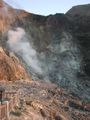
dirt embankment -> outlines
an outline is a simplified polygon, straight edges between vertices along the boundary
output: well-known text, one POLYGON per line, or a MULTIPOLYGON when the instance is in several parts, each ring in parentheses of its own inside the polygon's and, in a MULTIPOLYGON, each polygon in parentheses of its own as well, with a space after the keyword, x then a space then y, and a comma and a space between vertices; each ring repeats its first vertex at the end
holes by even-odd
POLYGON ((27 73, 21 64, 16 56, 12 53, 5 52, 0 46, 0 80, 15 81, 13 80, 24 79, 29 79, 29 77, 27 73))

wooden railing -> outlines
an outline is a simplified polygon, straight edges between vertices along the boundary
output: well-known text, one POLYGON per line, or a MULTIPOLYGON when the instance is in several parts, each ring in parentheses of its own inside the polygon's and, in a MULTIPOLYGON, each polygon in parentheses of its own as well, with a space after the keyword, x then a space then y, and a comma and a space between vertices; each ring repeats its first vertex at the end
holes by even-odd
POLYGON ((9 120, 9 114, 13 109, 14 107, 18 105, 19 101, 18 94, 15 92, 9 92, 5 93, 5 96, 4 96, 6 100, 2 102, 4 103, 0 104, 0 120, 9 120))

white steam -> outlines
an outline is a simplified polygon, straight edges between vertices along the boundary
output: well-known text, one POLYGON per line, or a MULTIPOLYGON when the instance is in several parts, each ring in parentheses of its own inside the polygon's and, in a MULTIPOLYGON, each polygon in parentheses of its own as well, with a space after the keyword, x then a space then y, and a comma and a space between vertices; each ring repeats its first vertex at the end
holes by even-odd
POLYGON ((8 39, 7 43, 9 47, 12 51, 16 53, 20 56, 21 56, 28 66, 32 68, 32 70, 33 70, 37 73, 42 74, 42 70, 40 66, 39 62, 37 58, 37 54, 35 50, 36 49, 33 49, 31 45, 28 41, 26 37, 26 33, 25 33, 24 29, 17 27, 19 28, 17 28, 14 30, 9 30, 8 35, 8 39))
MULTIPOLYGON (((76 87, 78 81, 77 80, 77 73, 80 73, 81 69, 81 65, 82 59, 77 45, 74 41, 74 40, 70 34, 65 32, 59 34, 61 35, 58 41, 59 42, 54 42, 58 39, 56 39, 53 41, 47 46, 48 52, 46 51, 36 52, 35 49, 33 49, 31 42, 29 42, 31 41, 34 42, 36 42, 32 40, 38 40, 35 38, 30 38, 30 41, 28 42, 26 34, 24 30, 24 29, 17 27, 19 28, 17 28, 13 30, 9 30, 8 35, 8 39, 7 43, 12 51, 18 54, 26 63, 29 67, 30 72, 33 74, 33 77, 39 77, 39 78, 47 81, 51 81, 56 83, 59 85, 67 87, 71 86, 76 87)), ((38 47, 38 43, 36 47, 37 49, 38 47)))

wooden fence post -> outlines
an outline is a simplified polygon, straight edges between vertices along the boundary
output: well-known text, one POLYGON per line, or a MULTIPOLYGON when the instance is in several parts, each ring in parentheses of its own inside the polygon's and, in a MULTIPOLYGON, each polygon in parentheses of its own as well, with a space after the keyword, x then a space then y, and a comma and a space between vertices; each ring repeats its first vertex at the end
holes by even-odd
POLYGON ((1 114, 3 114, 3 115, 1 115, 1 119, 0 120, 9 120, 9 101, 4 101, 2 106, 2 104, 0 110, 1 111, 1 114), (3 112, 3 113, 2 113, 3 112))
POLYGON ((11 119, 10 118, 9 115, 9 101, 6 101, 7 110, 6 117, 7 115, 7 120, 11 119))

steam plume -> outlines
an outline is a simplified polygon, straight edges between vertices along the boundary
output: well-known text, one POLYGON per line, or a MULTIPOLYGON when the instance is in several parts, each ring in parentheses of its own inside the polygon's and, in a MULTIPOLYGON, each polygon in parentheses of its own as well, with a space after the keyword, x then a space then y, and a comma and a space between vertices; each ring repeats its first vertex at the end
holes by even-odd
POLYGON ((76 87, 77 82, 77 73, 80 72, 81 68, 81 57, 79 54, 78 46, 77 46, 73 40, 72 36, 68 33, 65 32, 60 34, 63 36, 61 36, 60 43, 54 43, 53 45, 53 42, 48 45, 47 48, 49 52, 48 55, 46 51, 44 52, 39 53, 34 50, 36 49, 33 49, 32 44, 29 42, 32 41, 34 40, 30 39, 30 41, 27 38, 27 36, 24 30, 24 29, 17 27, 19 28, 17 28, 13 30, 9 30, 8 35, 8 39, 7 43, 12 51, 18 54, 26 63, 29 67, 29 70, 33 71, 33 72, 36 76, 40 75, 40 79, 46 80, 49 81, 49 80, 58 84, 58 85, 67 86, 71 86, 71 85, 76 87), (73 81, 71 80, 74 79, 73 81), (38 58, 37 56, 38 54, 38 58))
POLYGON ((8 39, 7 43, 11 50, 16 53, 23 58, 23 59, 30 68, 31 66, 31 70, 32 69, 37 73, 41 74, 42 72, 42 70, 39 64, 39 61, 38 61, 36 52, 32 47, 28 41, 26 37, 26 33, 25 33, 24 29, 17 27, 19 28, 17 28, 14 30, 9 30, 8 33, 8 39))

